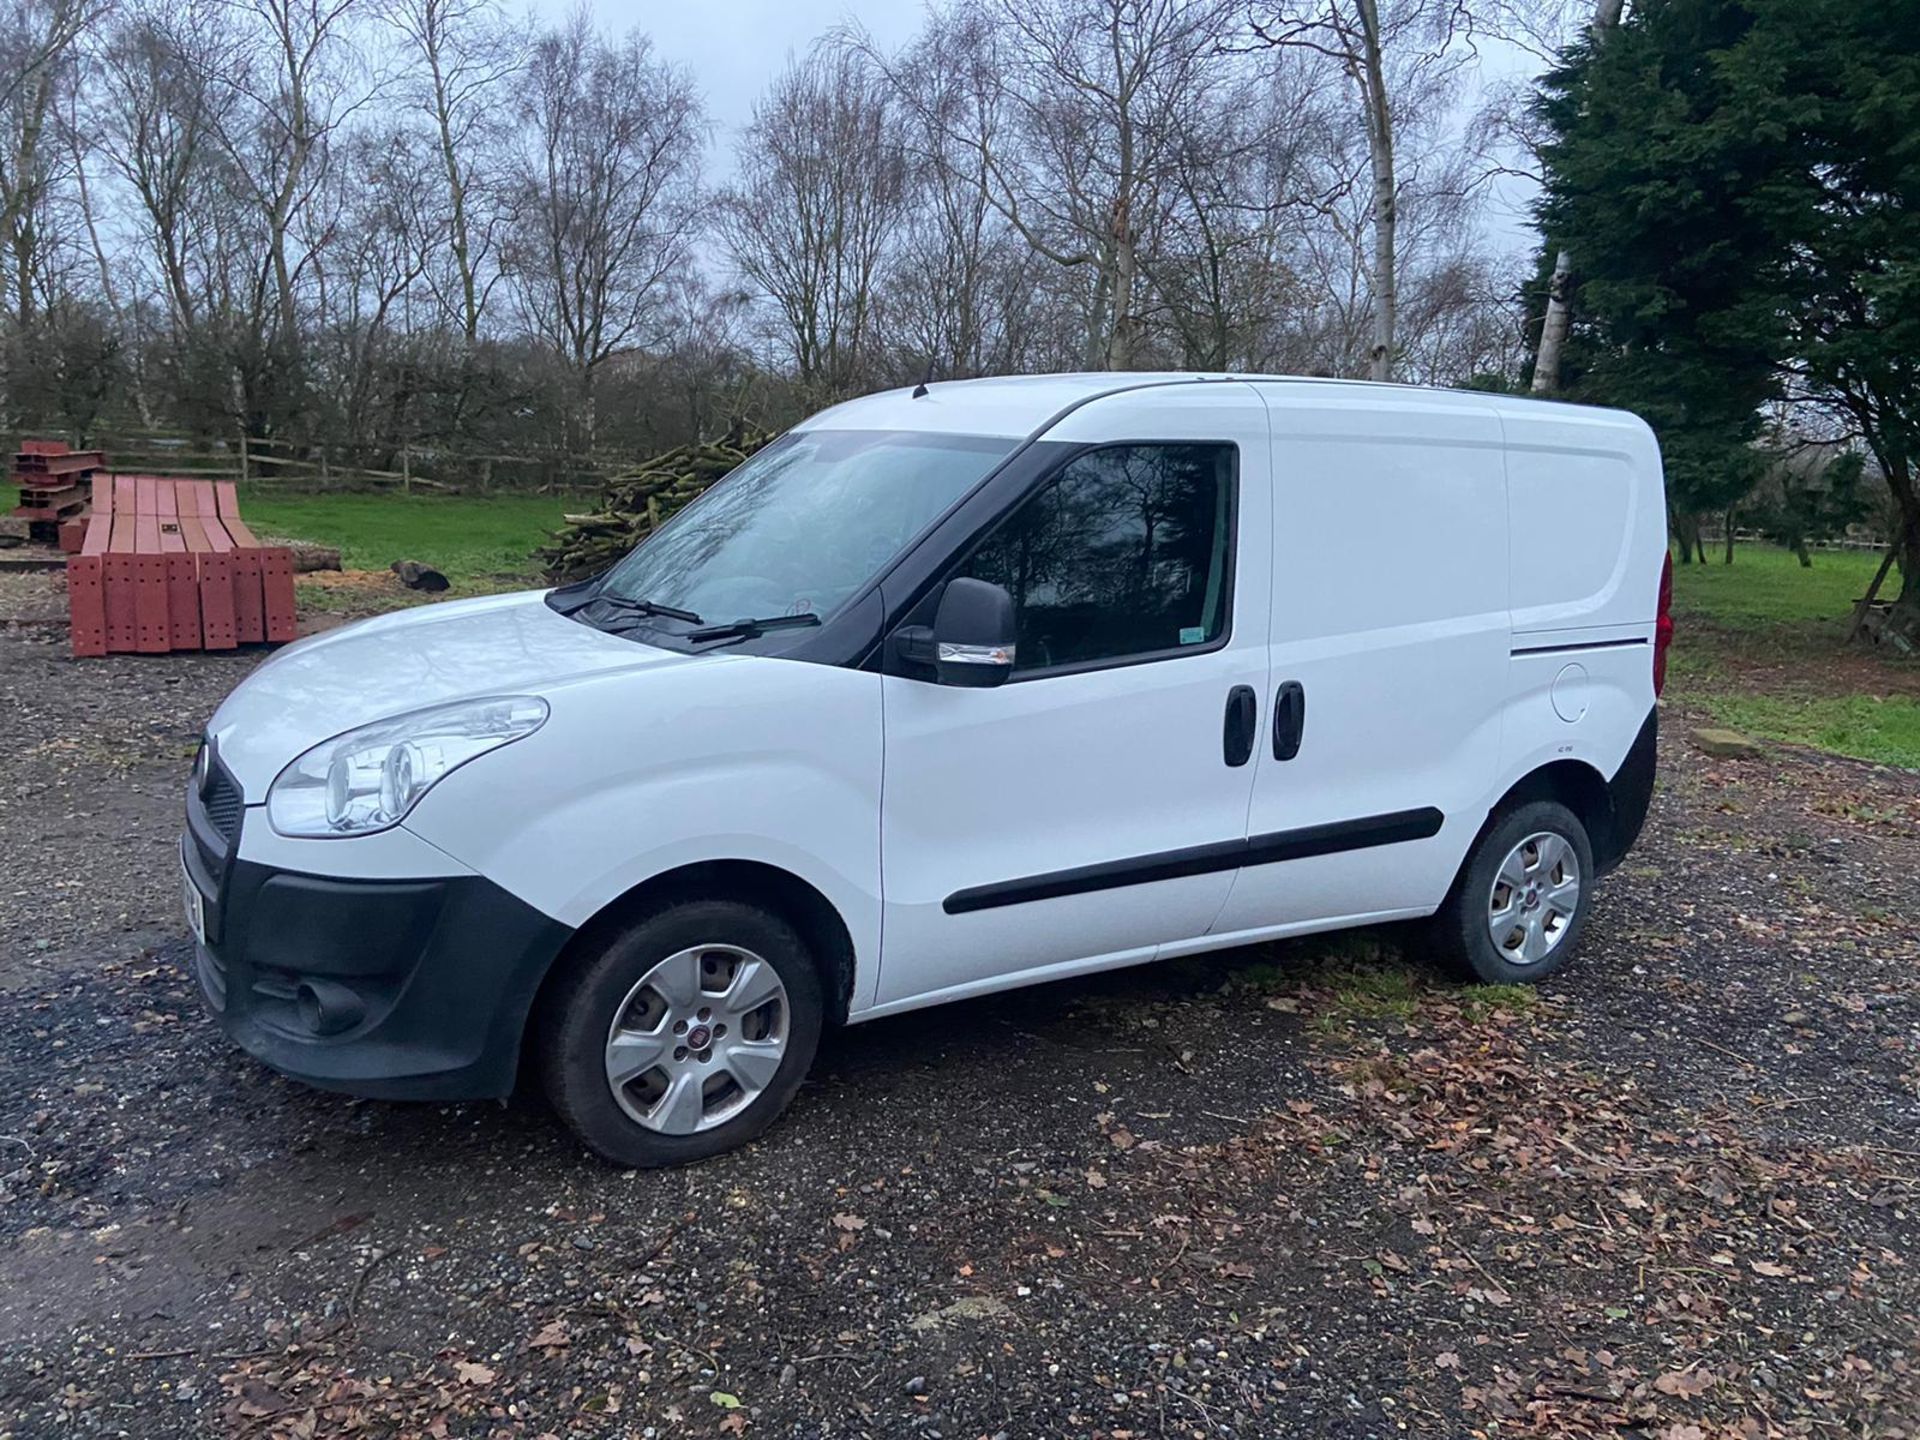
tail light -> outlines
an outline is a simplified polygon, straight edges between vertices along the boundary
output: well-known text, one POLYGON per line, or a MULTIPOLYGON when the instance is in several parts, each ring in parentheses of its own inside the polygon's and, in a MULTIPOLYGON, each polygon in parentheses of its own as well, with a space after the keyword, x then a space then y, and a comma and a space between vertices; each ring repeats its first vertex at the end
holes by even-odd
POLYGON ((1673 578, 1673 557, 1670 547, 1666 552, 1659 586, 1653 656, 1653 681, 1656 697, 1662 692, 1666 677, 1668 653, 1672 642, 1674 627, 1671 610, 1673 578))

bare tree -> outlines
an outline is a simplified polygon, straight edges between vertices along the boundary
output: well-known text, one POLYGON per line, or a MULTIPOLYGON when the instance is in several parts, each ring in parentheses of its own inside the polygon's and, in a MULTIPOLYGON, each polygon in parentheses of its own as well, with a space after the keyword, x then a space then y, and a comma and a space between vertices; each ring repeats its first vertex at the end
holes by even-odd
POLYGON ((221 126, 221 137, 252 200, 264 216, 267 256, 275 300, 279 343, 287 348, 297 345, 300 323, 296 282, 308 254, 295 255, 292 242, 304 207, 322 178, 328 140, 364 98, 350 91, 357 61, 349 31, 364 0, 227 0, 229 15, 239 26, 244 46, 234 57, 228 81, 252 103, 228 114, 238 123, 221 126))
POLYGON ((381 132, 364 130, 349 137, 329 170, 327 184, 307 211, 309 222, 355 238, 352 245, 315 244, 315 322, 330 359, 330 408, 338 411, 343 440, 370 449, 384 436, 403 445, 411 438, 412 385, 407 350, 415 325, 409 312, 416 297, 426 299, 419 285, 444 239, 446 220, 436 183, 438 156, 427 137, 402 124, 381 132))
POLYGON ((885 257, 906 212, 907 169, 889 88, 857 51, 829 46, 790 66, 758 104, 736 147, 737 181, 718 197, 717 221, 735 267, 753 289, 771 299, 778 313, 777 341, 803 389, 818 400, 843 398, 870 376, 877 331, 878 286, 885 257))
POLYGON ((1083 363, 1092 368, 1129 368, 1143 327, 1139 309, 1142 229, 1154 219, 1194 116, 1213 108, 1236 74, 1220 46, 1232 23, 1233 7, 1219 0, 985 0, 976 18, 957 8, 932 16, 929 27, 979 25, 969 44, 996 89, 990 107, 939 111, 918 98, 917 76, 903 63, 889 66, 897 91, 942 138, 945 151, 970 155, 986 198, 1033 250, 1056 264, 1083 273, 1083 363), (1007 143, 983 122, 1003 117, 1007 143))
POLYGON ((62 87, 70 82, 76 43, 104 10, 103 0, 7 0, 0 12, 0 195, 0 242, 11 269, 12 308, 20 325, 31 323, 37 306, 36 271, 42 259, 40 222, 54 187, 54 173, 67 159, 47 133, 57 123, 62 87))
POLYGON ((1454 27, 1466 14, 1450 0, 1388 0, 1384 11, 1378 0, 1282 0, 1255 14, 1249 26, 1257 44, 1302 49, 1330 60, 1349 83, 1362 119, 1370 178, 1371 271, 1369 281, 1372 330, 1368 353, 1368 375, 1375 380, 1391 379, 1395 365, 1400 283, 1397 249, 1402 195, 1396 172, 1396 91, 1421 87, 1459 62, 1453 51, 1454 27))
POLYGON ((1275 50, 1241 62, 1255 66, 1238 91, 1183 135, 1154 240, 1142 263, 1152 287, 1156 318, 1170 331, 1171 363, 1205 369, 1273 369, 1275 328, 1287 328, 1305 303, 1298 265, 1306 231, 1325 219, 1339 185, 1316 155, 1327 129, 1324 90, 1313 68, 1291 51, 1275 50))
POLYGON ((598 37, 584 11, 564 27, 539 37, 521 91, 521 148, 514 178, 519 233, 510 253, 511 277, 527 329, 551 349, 573 375, 577 405, 574 440, 590 452, 595 436, 594 381, 611 357, 664 336, 673 279, 685 267, 694 230, 703 116, 688 77, 653 58, 650 42, 638 33, 612 43, 598 37))
POLYGON ((486 164, 499 146, 508 83, 525 63, 525 38, 501 16, 498 0, 389 0, 388 17, 413 49, 417 69, 402 90, 431 126, 446 196, 446 232, 451 270, 450 308, 469 348, 477 343, 494 278, 493 254, 505 214, 498 192, 499 183, 486 164))
MULTIPOLYGON (((1002 78, 994 67, 994 17, 979 9, 953 9, 896 59, 878 65, 896 84, 897 127, 906 155, 909 210, 885 276, 883 316, 896 369, 900 374, 962 377, 1010 370, 1055 368, 1064 358, 1048 321, 1058 311, 1056 267, 1029 246, 993 202, 990 157, 1016 142, 1002 78)), ((874 61, 873 45, 864 36, 843 34, 838 40, 874 61)), ((1075 341, 1069 352, 1077 364, 1085 343, 1075 341)))

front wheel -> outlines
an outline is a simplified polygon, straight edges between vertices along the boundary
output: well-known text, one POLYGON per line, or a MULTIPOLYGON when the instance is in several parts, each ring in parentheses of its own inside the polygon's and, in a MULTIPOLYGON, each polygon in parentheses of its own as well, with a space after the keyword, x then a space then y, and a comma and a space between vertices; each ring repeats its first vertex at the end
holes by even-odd
POLYGON ((792 1100, 812 1062, 824 1022, 818 973, 802 940, 781 917, 751 904, 717 899, 676 903, 634 923, 564 974, 544 1003, 540 1041, 544 1086, 557 1113, 582 1142, 609 1161, 630 1167, 659 1167, 703 1158, 739 1146, 764 1131, 792 1100))
POLYGON ((1435 918, 1436 937, 1442 954, 1456 970, 1485 984, 1536 983, 1564 966, 1576 946, 1591 903, 1594 869, 1590 840, 1582 821, 1564 806, 1552 801, 1533 801, 1506 812, 1480 837, 1450 898, 1435 918))

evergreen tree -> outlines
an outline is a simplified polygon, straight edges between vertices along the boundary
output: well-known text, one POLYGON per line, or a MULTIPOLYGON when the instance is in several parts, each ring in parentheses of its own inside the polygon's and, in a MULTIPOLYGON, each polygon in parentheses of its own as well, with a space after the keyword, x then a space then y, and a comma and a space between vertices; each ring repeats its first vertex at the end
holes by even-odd
POLYGON ((1542 154, 1549 175, 1540 217, 1550 246, 1570 243, 1581 264, 1568 372, 1574 395, 1639 410, 1658 430, 1666 456, 1677 530, 1684 536, 1692 516, 1729 507, 1747 492, 1761 462, 1752 449, 1761 401, 1789 387, 1843 414, 1882 470, 1895 500, 1895 549, 1904 578, 1891 625, 1911 638, 1920 628, 1920 253, 1920 5, 1911 0, 1868 6, 1850 0, 1644 0, 1601 50, 1576 45, 1546 81, 1539 104, 1551 136, 1542 154))
POLYGON ((1736 0, 1658 0, 1638 7, 1604 46, 1577 44, 1544 83, 1541 110, 1552 137, 1543 153, 1548 185, 1540 213, 1550 252, 1567 244, 1579 258, 1573 327, 1562 364, 1563 387, 1571 397, 1630 408, 1653 424, 1663 448, 1674 530, 1691 560, 1702 513, 1725 512, 1753 486, 1762 464, 1751 446, 1761 430, 1760 405, 1775 391, 1784 332, 1775 297, 1780 279, 1776 235, 1749 202, 1773 169, 1772 141, 1745 123, 1748 105, 1721 60, 1752 31, 1752 8, 1736 0))

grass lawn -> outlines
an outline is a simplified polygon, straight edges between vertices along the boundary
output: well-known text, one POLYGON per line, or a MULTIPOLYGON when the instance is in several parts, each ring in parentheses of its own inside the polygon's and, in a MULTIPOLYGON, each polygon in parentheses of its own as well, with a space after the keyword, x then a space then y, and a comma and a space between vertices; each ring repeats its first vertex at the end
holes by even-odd
MULTIPOLYGON (((1802 567, 1792 552, 1776 546, 1738 545, 1734 565, 1723 565, 1717 551, 1709 562, 1675 567, 1674 603, 1677 614, 1693 614, 1725 624, 1740 626, 1814 623, 1836 626, 1842 634, 1854 602, 1863 595, 1881 560, 1877 552, 1849 551, 1814 552, 1812 568, 1802 567)), ((1895 573, 1882 588, 1889 597, 1899 581, 1895 573)))
MULTIPOLYGON (((1815 552, 1811 569, 1785 549, 1742 544, 1731 567, 1714 560, 1675 569, 1676 634, 1667 695, 1708 712, 1718 722, 1761 738, 1790 742, 1891 765, 1920 768, 1920 665, 1864 646, 1845 646, 1844 637, 1852 607, 1871 580, 1880 558, 1868 552, 1815 552)), ((1897 573, 1883 586, 1883 595, 1895 593, 1897 573)))
POLYGON ((338 547, 348 570, 384 570, 396 559, 415 559, 446 573, 458 593, 473 593, 540 583, 530 552, 560 526, 563 511, 583 508, 580 497, 538 496, 437 496, 374 493, 296 494, 255 489, 242 496, 243 513, 256 533, 338 547))

